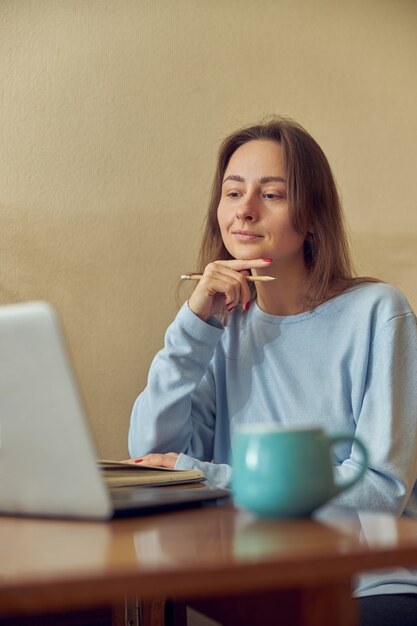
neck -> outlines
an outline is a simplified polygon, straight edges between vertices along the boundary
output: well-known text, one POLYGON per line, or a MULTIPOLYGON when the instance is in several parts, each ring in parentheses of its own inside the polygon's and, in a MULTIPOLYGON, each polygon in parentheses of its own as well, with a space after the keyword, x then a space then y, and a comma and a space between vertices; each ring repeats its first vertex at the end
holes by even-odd
POLYGON ((265 312, 272 315, 280 315, 285 316, 299 314, 306 310, 304 302, 305 302, 306 269, 303 263, 302 268, 285 268, 277 269, 276 273, 269 270, 265 273, 275 276, 276 280, 272 283, 256 283, 257 299, 258 306, 265 312))

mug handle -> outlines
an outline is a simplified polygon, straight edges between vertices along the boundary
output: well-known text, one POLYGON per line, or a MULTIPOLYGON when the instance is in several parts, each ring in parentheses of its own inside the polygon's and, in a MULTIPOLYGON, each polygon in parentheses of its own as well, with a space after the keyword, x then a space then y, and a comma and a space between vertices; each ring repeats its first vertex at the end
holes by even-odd
POLYGON ((357 438, 352 435, 344 434, 339 435, 329 436, 328 438, 331 446, 335 445, 336 443, 348 441, 356 444, 358 447, 362 457, 360 467, 357 474, 352 479, 339 483, 335 485, 335 496, 356 484, 363 476, 368 466, 368 453, 363 443, 357 438))

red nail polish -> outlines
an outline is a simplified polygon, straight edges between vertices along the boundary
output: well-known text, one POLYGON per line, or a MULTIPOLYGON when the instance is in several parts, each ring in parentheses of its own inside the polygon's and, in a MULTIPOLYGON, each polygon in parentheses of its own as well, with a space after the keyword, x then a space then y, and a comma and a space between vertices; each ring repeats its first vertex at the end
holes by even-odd
POLYGON ((272 262, 272 259, 268 258, 263 258, 262 260, 266 262, 272 262))
POLYGON ((244 309, 247 312, 250 308, 251 303, 249 300, 246 304, 245 302, 244 309))
POLYGON ((137 459, 134 460, 135 463, 139 463, 143 461, 143 459, 141 458, 137 459))

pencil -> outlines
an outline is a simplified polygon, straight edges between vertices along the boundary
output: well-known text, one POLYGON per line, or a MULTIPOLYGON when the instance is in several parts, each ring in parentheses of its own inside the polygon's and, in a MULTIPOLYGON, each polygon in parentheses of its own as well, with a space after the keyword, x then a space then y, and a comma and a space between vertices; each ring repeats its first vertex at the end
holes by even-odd
MULTIPOLYGON (((259 275, 260 276, 247 275, 245 277, 247 281, 252 282, 267 282, 276 280, 275 277, 259 275)), ((181 275, 181 280, 193 280, 197 281, 202 278, 202 274, 194 273, 185 274, 181 275)))

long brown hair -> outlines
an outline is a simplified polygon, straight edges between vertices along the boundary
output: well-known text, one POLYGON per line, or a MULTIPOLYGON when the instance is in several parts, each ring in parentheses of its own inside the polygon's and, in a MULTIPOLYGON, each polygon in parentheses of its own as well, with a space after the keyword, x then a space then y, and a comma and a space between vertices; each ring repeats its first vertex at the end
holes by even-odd
POLYGON ((207 264, 215 260, 226 260, 232 258, 223 243, 217 218, 217 211, 221 196, 224 174, 233 153, 242 145, 253 140, 267 140, 276 142, 282 146, 284 163, 287 176, 287 189, 290 218, 295 229, 299 232, 305 234, 304 249, 304 257, 308 273, 304 306, 308 308, 316 306, 331 296, 341 292, 356 282, 363 282, 375 279, 363 278, 355 278, 344 223, 343 213, 339 196, 329 163, 321 147, 301 125, 291 119, 279 117, 273 117, 253 126, 243 128, 226 137, 220 146, 199 256, 199 270, 203 271, 207 264), (313 232, 309 232, 309 226, 313 222, 313 232))

